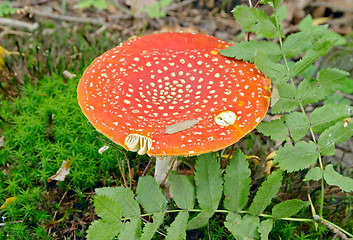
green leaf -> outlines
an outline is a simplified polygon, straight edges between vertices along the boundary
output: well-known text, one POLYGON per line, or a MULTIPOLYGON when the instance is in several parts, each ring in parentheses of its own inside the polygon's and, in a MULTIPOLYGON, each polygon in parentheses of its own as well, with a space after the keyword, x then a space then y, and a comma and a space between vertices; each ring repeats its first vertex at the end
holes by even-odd
POLYGON ((249 40, 251 41, 243 41, 239 43, 236 43, 230 47, 226 49, 220 50, 219 51, 223 56, 232 57, 237 58, 235 59, 253 62, 255 61, 255 56, 257 51, 260 51, 264 53, 268 59, 272 62, 276 62, 280 61, 283 57, 281 50, 278 44, 274 43, 275 42, 263 41, 259 42, 254 40, 249 40))
POLYGON ((272 212, 272 216, 276 219, 283 218, 287 218, 292 216, 296 214, 304 207, 307 207, 311 204, 308 202, 304 202, 301 200, 296 199, 292 199, 280 203, 273 207, 272 212))
POLYGON ((275 38, 279 36, 280 32, 276 27, 273 21, 267 16, 265 12, 259 9, 250 8, 245 6, 238 6, 234 8, 233 13, 236 20, 239 24, 241 26, 245 29, 251 32, 255 32, 262 35, 267 38, 275 38))
POLYGON ((344 105, 336 105, 328 104, 314 110, 311 115, 310 118, 311 125, 314 132, 319 133, 323 132, 326 129, 331 126, 335 124, 339 121, 344 119, 350 117, 352 113, 352 110, 350 106, 344 105))
POLYGON ((255 57, 255 64, 257 67, 259 69, 276 84, 279 83, 286 82, 288 79, 288 72, 285 66, 281 64, 272 62, 263 51, 257 51, 255 57))
POLYGON ((288 172, 298 171, 309 167, 315 163, 318 157, 317 147, 315 143, 311 142, 307 143, 303 141, 299 141, 295 146, 290 145, 286 145, 278 150, 275 157, 274 156, 274 161, 279 163, 279 167, 284 170, 288 172))
POLYGON ((225 197, 224 202, 224 207, 228 210, 232 212, 240 212, 244 208, 248 201, 248 196, 250 192, 250 186, 251 180, 250 178, 251 172, 249 168, 249 165, 244 154, 239 150, 238 150, 233 154, 233 158, 231 158, 229 164, 226 168, 226 171, 224 177, 224 193, 225 197))
POLYGON ((320 85, 328 96, 329 92, 330 93, 336 92, 340 87, 341 85, 346 79, 349 75, 349 73, 338 69, 332 68, 327 68, 329 69, 324 69, 320 70, 317 74, 317 78, 319 82, 320 85))
POLYGON ((158 230, 159 226, 163 223, 164 215, 162 212, 158 212, 158 213, 153 214, 153 221, 152 223, 150 222, 145 225, 143 229, 143 234, 142 232, 141 240, 148 240, 152 239, 152 238, 157 230, 158 230))
POLYGON ((223 181, 221 176, 222 172, 215 156, 211 154, 203 154, 198 157, 197 162, 195 169, 195 179, 196 187, 197 199, 200 205, 201 209, 213 211, 217 210, 218 205, 220 201, 222 194, 222 187, 223 181))
POLYGON ((137 200, 143 207, 147 213, 159 212, 163 212, 166 208, 166 199, 154 178, 151 176, 146 176, 144 177, 140 177, 138 183, 136 191, 137 199, 137 200))
POLYGON ((282 173, 281 169, 276 171, 272 173, 262 184, 258 191, 257 192, 252 203, 249 208, 249 212, 253 215, 257 215, 257 216, 263 213, 263 212, 266 208, 271 202, 272 198, 275 197, 282 183, 282 173))
POLYGON ((335 171, 332 164, 330 164, 325 167, 324 174, 325 181, 330 185, 335 185, 342 189, 343 191, 348 192, 353 192, 353 179, 344 176, 335 171))
POLYGON ((323 48, 319 50, 317 50, 309 49, 306 53, 304 57, 294 64, 291 70, 292 76, 292 77, 296 77, 297 76, 301 73, 303 72, 311 65, 320 57, 326 54, 329 50, 331 46, 329 47, 323 48))
POLYGON ((277 120, 273 120, 270 122, 260 122, 256 129, 263 134, 263 135, 268 136, 273 140, 278 140, 283 141, 287 138, 288 134, 288 127, 283 121, 283 119, 275 119, 277 120))
POLYGON ((260 233, 261 239, 262 240, 268 240, 268 236, 273 227, 273 220, 271 219, 266 219, 268 220, 261 221, 260 226, 259 224, 258 232, 260 233))
POLYGON ((87 8, 92 6, 96 8, 103 9, 107 9, 107 5, 106 0, 81 0, 75 5, 79 8, 87 8))
POLYGON ((95 189, 96 192, 98 196, 101 195, 105 195, 109 197, 115 202, 121 206, 123 206, 122 211, 122 215, 125 217, 131 217, 140 215, 141 211, 138 203, 134 198, 134 194, 131 189, 122 187, 110 188, 112 187, 106 187, 102 188, 99 188, 95 189))
POLYGON ((299 27, 300 31, 305 31, 303 30, 311 29, 312 27, 313 19, 311 15, 309 14, 307 15, 303 18, 299 24, 299 27))
POLYGON ((299 55, 312 47, 312 44, 313 34, 311 30, 312 29, 305 31, 292 34, 290 34, 284 42, 284 49, 286 58, 291 58, 299 55))
POLYGON ((168 229, 168 234, 166 238, 166 240, 182 240, 186 238, 186 231, 187 223, 189 216, 188 212, 180 212, 175 219, 171 225, 168 229))
POLYGON ((322 100, 327 96, 324 90, 320 85, 319 87, 319 82, 315 79, 311 78, 307 78, 302 81, 301 82, 298 86, 297 91, 296 98, 304 105, 315 103, 316 103, 322 100))
POLYGON ((260 223, 259 217, 246 214, 243 218, 238 214, 230 212, 227 216, 226 220, 224 224, 227 228, 237 240, 240 240, 245 239, 243 240, 258 239, 260 234, 256 231, 259 225, 259 221, 260 223))
POLYGON ((309 123, 308 117, 304 114, 299 112, 294 112, 287 115, 286 116, 286 124, 288 125, 292 138, 296 141, 298 141, 306 135, 310 128, 309 123))
POLYGON ((204 211, 202 211, 195 217, 188 222, 187 226, 187 230, 190 230, 200 228, 205 226, 208 224, 209 220, 214 214, 214 212, 204 211))
POLYGON ((338 90, 345 93, 349 94, 353 93, 353 79, 349 78, 346 78, 342 83, 339 88, 338 90))
POLYGON ((294 86, 290 84, 285 83, 281 83, 276 86, 280 97, 276 102, 272 108, 272 114, 276 114, 286 112, 291 112, 295 110, 298 106, 298 101, 295 97, 296 93, 296 90, 294 86))
POLYGON ((98 240, 96 239, 105 240, 109 240, 113 239, 116 235, 118 235, 121 230, 123 224, 119 221, 115 222, 107 222, 101 219, 98 220, 94 221, 89 227, 87 231, 87 240, 98 240))
POLYGON ((334 155, 335 151, 335 145, 342 143, 347 140, 352 136, 353 136, 353 126, 352 119, 348 119, 350 120, 345 122, 344 121, 340 121, 338 122, 333 126, 327 129, 321 134, 319 139, 318 142, 320 148, 320 152, 322 155, 329 156, 334 155))
POLYGON ((137 217, 133 217, 135 218, 131 218, 130 221, 126 221, 123 225, 121 232, 119 235, 118 239, 121 240, 138 240, 140 239, 142 230, 141 225, 141 219, 137 217))
POLYGON ((190 210, 194 208, 195 202, 195 194, 193 181, 191 176, 181 175, 170 175, 168 179, 171 185, 172 192, 173 194, 173 198, 175 202, 179 208, 184 209, 190 210))
POLYGON ((303 181, 307 181, 311 180, 316 181, 320 180, 322 177, 322 172, 320 168, 321 167, 315 167, 311 169, 307 172, 307 173, 304 179, 303 180, 303 181))
POLYGON ((336 105, 341 104, 346 105, 350 105, 351 102, 343 96, 339 94, 334 94, 329 96, 328 96, 324 102, 324 105, 330 104, 334 104, 336 105))
POLYGON ((122 216, 121 208, 118 204, 118 203, 114 201, 109 197, 104 195, 100 195, 95 197, 94 200, 95 211, 99 217, 103 218, 106 222, 115 222, 120 220, 122 216))

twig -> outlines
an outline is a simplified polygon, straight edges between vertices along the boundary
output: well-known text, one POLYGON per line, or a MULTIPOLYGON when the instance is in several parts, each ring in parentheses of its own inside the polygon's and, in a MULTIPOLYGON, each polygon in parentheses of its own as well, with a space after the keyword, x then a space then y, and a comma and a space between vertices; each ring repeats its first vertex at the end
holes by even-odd
POLYGON ((16 28, 25 29, 32 32, 39 27, 39 24, 37 23, 33 23, 33 24, 17 20, 8 18, 0 18, 0 25, 8 26, 16 28))
MULTIPOLYGON (((132 189, 132 185, 131 172, 130 164, 128 159, 126 158, 126 159, 128 167, 129 179, 129 185, 130 189, 132 189)), ((125 154, 125 158, 126 156, 125 154)))
POLYGON ((84 23, 84 24, 88 23, 94 25, 100 25, 98 26, 109 24, 103 19, 105 18, 82 18, 78 17, 61 15, 52 13, 47 13, 36 10, 32 8, 28 11, 32 14, 42 17, 46 17, 51 18, 56 20, 72 22, 80 23, 84 23))
POLYGON ((196 1, 197 0, 184 0, 186 1, 182 1, 178 3, 175 3, 169 6, 164 8, 165 11, 172 11, 180 8, 187 5, 192 3, 196 1))
POLYGON ((12 224, 25 222, 22 220, 19 221, 17 221, 5 223, 0 223, 0 226, 5 226, 7 224, 12 224))
POLYGON ((125 174, 122 169, 118 156, 117 151, 115 150, 113 150, 116 156, 119 167, 119 169, 121 173, 124 183, 124 187, 126 188, 127 187, 127 183, 126 179, 125 174))
POLYGON ((177 158, 178 157, 174 157, 173 161, 172 162, 166 175, 163 181, 160 185, 161 186, 163 186, 165 183, 172 169, 177 158))
POLYGON ((318 215, 314 215, 313 217, 315 221, 317 221, 324 225, 333 233, 340 237, 341 239, 345 240, 349 240, 349 239, 346 234, 341 231, 345 231, 342 229, 340 229, 340 227, 332 223, 325 219, 323 219, 319 216, 318 215))
POLYGON ((142 176, 145 176, 146 172, 150 165, 153 159, 153 157, 150 157, 150 159, 148 163, 143 172, 142 176))

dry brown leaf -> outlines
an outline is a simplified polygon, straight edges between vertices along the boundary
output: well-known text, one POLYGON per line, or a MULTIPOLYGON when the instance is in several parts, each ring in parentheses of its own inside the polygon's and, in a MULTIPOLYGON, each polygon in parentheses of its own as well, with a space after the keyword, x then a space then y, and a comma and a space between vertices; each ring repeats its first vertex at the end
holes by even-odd
POLYGON ((54 180, 59 181, 64 181, 66 176, 69 174, 71 165, 67 160, 63 160, 63 162, 60 168, 54 176, 49 177, 47 181, 50 182, 54 180))

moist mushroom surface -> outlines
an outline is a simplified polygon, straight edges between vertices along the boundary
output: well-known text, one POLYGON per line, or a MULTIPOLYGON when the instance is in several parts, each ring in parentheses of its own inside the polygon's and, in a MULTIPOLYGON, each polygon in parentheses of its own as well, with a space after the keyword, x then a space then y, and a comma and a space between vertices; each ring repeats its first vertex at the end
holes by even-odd
POLYGON ((262 120, 267 111, 271 94, 271 86, 270 79, 265 77, 253 64, 225 57, 219 54, 217 50, 227 48, 230 44, 214 37, 199 34, 183 33, 161 33, 134 38, 106 52, 94 60, 84 73, 79 83, 78 90, 78 99, 80 107, 88 119, 96 129, 118 144, 129 150, 156 156, 181 155, 194 155, 218 150, 233 144, 250 131, 262 120))

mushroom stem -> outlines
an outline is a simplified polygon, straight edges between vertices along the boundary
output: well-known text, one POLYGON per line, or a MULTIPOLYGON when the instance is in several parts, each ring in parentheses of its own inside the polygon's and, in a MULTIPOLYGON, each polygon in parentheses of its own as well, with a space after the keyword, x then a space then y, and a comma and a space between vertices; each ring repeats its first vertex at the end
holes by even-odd
MULTIPOLYGON (((159 184, 163 183, 164 180, 167 175, 170 168, 171 168, 177 157, 178 156, 156 156, 155 178, 155 179, 158 184, 159 184)), ((169 183, 167 179, 164 183, 164 187, 167 188, 169 188, 169 183)), ((174 164, 173 168, 175 166, 174 164)))

